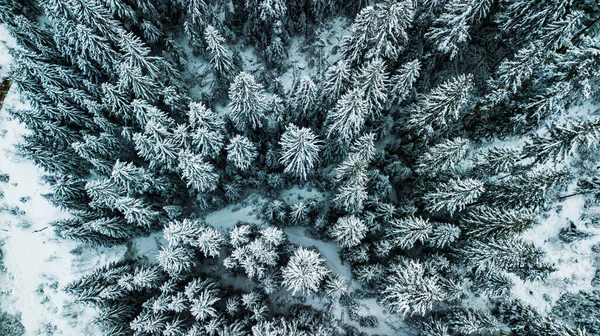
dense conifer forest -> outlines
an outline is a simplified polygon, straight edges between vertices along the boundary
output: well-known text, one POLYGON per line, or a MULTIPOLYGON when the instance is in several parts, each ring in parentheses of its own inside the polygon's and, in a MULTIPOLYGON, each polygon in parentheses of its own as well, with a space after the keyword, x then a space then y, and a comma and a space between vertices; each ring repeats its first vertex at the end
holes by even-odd
MULTIPOLYGON (((26 127, 12 154, 42 169, 43 197, 65 215, 46 224, 62 243, 79 246, 69 253, 86 257, 85 250, 127 249, 118 260, 108 261, 51 290, 68 294, 77 305, 94 308, 94 335, 210 336, 453 335, 577 336, 600 335, 600 182, 598 146, 600 139, 600 3, 591 0, 29 0, 0 0, 0 21, 15 43, 7 46, 12 61, 3 83, 23 104, 4 104, 2 116, 26 127), (142 253, 135 243, 152 236, 158 248, 142 253)), ((58 328, 25 332, 18 315, 3 313, 0 303, 0 329, 16 335, 74 335, 58 328)), ((0 210, 18 217, 27 215, 1 202, 5 195, 0 188, 0 210)))

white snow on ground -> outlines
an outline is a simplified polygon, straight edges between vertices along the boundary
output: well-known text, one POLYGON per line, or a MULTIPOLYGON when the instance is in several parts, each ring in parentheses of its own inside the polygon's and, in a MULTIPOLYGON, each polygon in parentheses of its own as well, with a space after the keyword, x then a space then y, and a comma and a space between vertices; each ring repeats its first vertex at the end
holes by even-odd
MULTIPOLYGON (((330 20, 325 26, 320 28, 316 38, 325 43, 322 43, 323 48, 320 52, 323 62, 323 73, 328 66, 338 61, 341 57, 341 51, 338 49, 342 42, 344 36, 348 34, 349 23, 346 18, 341 17, 330 20)), ((307 41, 301 36, 292 37, 288 52, 288 57, 286 63, 292 66, 284 73, 279 78, 286 92, 290 92, 301 75, 307 75, 314 78, 318 71, 318 67, 308 67, 309 63, 306 57, 306 53, 300 49, 307 47, 303 44, 307 41)), ((311 48, 316 48, 317 44, 308 47, 311 48)))
MULTIPOLYGON (((11 313, 22 312, 22 322, 26 329, 26 335, 97 335, 101 333, 90 323, 94 315, 94 310, 73 303, 73 299, 62 291, 63 287, 83 274, 121 257, 125 250, 125 246, 108 249, 81 248, 76 255, 70 252, 78 246, 74 243, 58 238, 49 226, 50 221, 65 218, 67 214, 52 206, 41 195, 48 192, 48 187, 40 183, 40 176, 44 173, 30 162, 18 157, 14 152, 14 146, 26 131, 23 125, 9 118, 6 109, 26 106, 12 87, 7 96, 0 114, 0 173, 10 174, 10 183, 0 183, 0 189, 4 194, 4 198, 0 201, 0 237, 4 242, 4 262, 8 275, 3 276, 1 286, 3 292, 10 292, 8 296, 3 298, 2 308, 11 313), (18 206, 25 214, 15 215, 8 210, 18 206), (27 202, 21 202, 20 197, 32 197, 27 202)), ((0 43, 0 63, 2 67, 2 75, 6 74, 11 60, 4 45, 0 43)), ((0 39, 6 41, 8 45, 14 45, 14 41, 9 38, 4 28, 0 26, 0 39)))
POLYGON ((297 186, 293 186, 292 188, 282 191, 280 195, 283 200, 289 205, 292 205, 300 200, 317 199, 322 199, 322 193, 314 188, 309 189, 308 187, 301 188, 297 186))
POLYGON ((244 222, 252 224, 261 224, 263 221, 257 218, 255 212, 257 207, 260 203, 260 199, 256 197, 251 197, 243 203, 229 205, 220 210, 209 213, 205 219, 206 223, 214 228, 224 232, 231 230, 238 222, 244 222))
POLYGON ((576 196, 567 199, 560 203, 556 209, 550 212, 548 219, 542 219, 540 224, 523 233, 523 239, 530 241, 545 251, 547 255, 547 260, 553 263, 557 270, 551 273, 547 279, 542 281, 524 282, 516 277, 514 277, 515 286, 512 291, 515 296, 535 307, 541 312, 548 312, 556 301, 564 294, 569 292, 588 291, 593 291, 591 282, 595 274, 596 268, 593 263, 594 259, 594 253, 591 249, 593 245, 600 243, 600 228, 586 225, 584 221, 580 220, 585 200, 584 196, 576 196), (591 234, 590 237, 570 243, 566 243, 558 239, 560 229, 570 227, 570 220, 575 224, 578 230, 591 234))

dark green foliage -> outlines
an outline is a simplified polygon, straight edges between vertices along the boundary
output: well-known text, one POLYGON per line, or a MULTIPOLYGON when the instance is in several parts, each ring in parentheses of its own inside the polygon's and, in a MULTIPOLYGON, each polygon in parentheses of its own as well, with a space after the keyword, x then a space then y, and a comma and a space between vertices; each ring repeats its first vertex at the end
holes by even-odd
POLYGON ((15 315, 11 315, 5 312, 0 312, 0 334, 4 335, 19 336, 25 335, 25 328, 21 322, 21 318, 20 314, 15 315))
POLYGON ((568 293, 563 295, 555 304, 551 311, 563 320, 571 325, 574 325, 587 330, 590 335, 598 335, 600 332, 600 312, 598 308, 600 304, 600 292, 596 290, 589 292, 568 293))
POLYGON ((535 309, 519 300, 501 300, 498 309, 498 314, 500 319, 511 328, 512 332, 519 335, 528 336, 537 336, 541 335, 556 336, 577 336, 581 335, 577 329, 568 326, 556 319, 551 317, 546 317, 539 314, 535 309))

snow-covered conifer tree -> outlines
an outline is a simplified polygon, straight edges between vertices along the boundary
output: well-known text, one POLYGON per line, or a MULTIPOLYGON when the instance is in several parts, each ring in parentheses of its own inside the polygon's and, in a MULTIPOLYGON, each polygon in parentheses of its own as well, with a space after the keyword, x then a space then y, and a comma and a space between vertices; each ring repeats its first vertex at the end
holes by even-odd
POLYGON ((461 218, 461 222, 467 226, 467 234, 480 237, 507 237, 522 232, 535 224, 537 220, 537 216, 535 212, 528 208, 518 209, 502 209, 486 206, 481 206, 469 211, 461 218))
POLYGON ((460 47, 465 44, 469 37, 470 22, 473 14, 473 5, 474 1, 468 0, 451 0, 444 6, 442 15, 436 19, 433 26, 426 35, 436 46, 440 52, 450 55, 450 58, 454 58, 458 52, 460 47))
POLYGON ((185 272, 190 272, 194 264, 192 252, 191 253, 190 249, 183 246, 171 247, 173 246, 169 246, 160 250, 158 254, 157 259, 158 262, 164 270, 174 277, 178 277, 180 275, 185 272))
POLYGON ((324 261, 317 252, 301 247, 295 250, 288 263, 282 270, 283 281, 283 285, 292 291, 292 296, 299 292, 302 293, 313 293, 318 292, 322 282, 330 271, 323 265, 324 261))
POLYGON ((473 75, 462 75, 446 81, 421 98, 417 103, 407 121, 407 127, 414 130, 418 133, 425 134, 436 132, 444 132, 454 124, 459 119, 462 107, 467 103, 468 94, 471 91, 473 75))
POLYGON ((331 227, 330 232, 338 244, 339 246, 349 248, 360 244, 361 240, 365 237, 368 230, 367 226, 362 219, 353 215, 349 215, 351 216, 340 217, 337 221, 335 225, 331 227))
POLYGON ((201 103, 196 103, 192 102, 189 106, 188 114, 189 126, 189 131, 192 144, 200 154, 214 158, 219 154, 224 145, 225 129, 224 122, 211 110, 201 103))
POLYGON ((457 239, 459 238, 461 231, 457 226, 451 224, 435 223, 428 238, 429 245, 438 248, 443 248, 449 245, 457 239))
POLYGON ((400 103, 408 96, 416 81, 420 75, 421 68, 421 64, 419 60, 415 58, 415 60, 408 62, 404 64, 398 69, 396 74, 391 78, 391 86, 390 93, 393 101, 400 103))
POLYGON ((196 155, 188 151, 184 151, 179 154, 179 164, 178 166, 182 173, 182 177, 186 180, 187 184, 194 189, 202 193, 210 192, 216 189, 219 180, 219 176, 215 171, 214 166, 209 163, 204 161, 201 156, 196 155))
POLYGON ((447 212, 451 215, 457 211, 461 211, 469 204, 477 200, 478 198, 485 190, 483 182, 473 179, 453 179, 446 183, 441 184, 434 192, 426 194, 424 198, 427 203, 427 209, 432 212, 442 211, 447 212))
POLYGON ((419 158, 417 166, 419 171, 425 173, 432 173, 442 171, 454 167, 459 164, 460 161, 465 158, 469 147, 469 139, 456 138, 455 139, 447 140, 432 147, 425 154, 419 158))
POLYGON ((337 103, 334 109, 328 112, 326 120, 327 132, 328 137, 334 136, 344 143, 350 143, 361 131, 370 112, 368 103, 364 100, 364 93, 358 89, 354 89, 343 95, 337 103))
POLYGON ((563 124, 552 124, 548 129, 548 136, 543 136, 535 135, 530 142, 526 144, 524 151, 530 156, 535 157, 536 160, 544 162, 550 159, 564 158, 575 153, 581 147, 586 147, 588 148, 597 144, 600 137, 600 119, 596 118, 591 118, 587 120, 569 121, 563 124))
POLYGON ((347 279, 340 275, 331 275, 326 279, 325 286, 325 292, 330 299, 334 302, 339 301, 344 296, 348 295, 348 288, 347 279))
POLYGON ((399 247, 403 249, 409 249, 413 247, 415 243, 419 241, 422 243, 427 240, 432 231, 433 226, 428 220, 418 217, 408 217, 400 220, 396 219, 391 222, 391 226, 388 232, 388 237, 399 247))
POLYGON ((279 142, 282 151, 280 161, 285 167, 284 172, 305 180, 309 173, 313 171, 318 162, 318 156, 320 149, 320 141, 310 128, 300 128, 290 123, 279 142))
POLYGON ((543 278, 554 268, 543 260, 544 256, 544 252, 530 243, 524 241, 518 238, 508 238, 498 240, 493 238, 485 241, 475 240, 468 246, 461 250, 461 254, 471 267, 474 267, 477 274, 492 274, 496 272, 500 269, 517 274, 522 280, 530 280, 543 278))
POLYGON ((506 173, 510 172, 512 168, 516 166, 518 162, 523 159, 522 151, 516 148, 506 147, 493 147, 488 150, 480 154, 477 159, 477 163, 480 168, 493 174, 506 173))
POLYGON ((412 1, 388 1, 379 3, 374 6, 367 6, 360 11, 350 29, 350 35, 346 36, 343 41, 343 48, 346 59, 353 63, 361 60, 365 58, 369 59, 373 58, 384 57, 392 60, 396 59, 403 48, 405 42, 408 38, 406 31, 411 25, 414 13, 414 5, 412 1))
POLYGON ((360 213, 363 209, 365 200, 367 200, 368 196, 365 184, 359 182, 351 181, 344 184, 339 188, 334 200, 337 206, 347 212, 355 214, 360 213))
POLYGON ((350 85, 350 78, 351 72, 349 67, 344 60, 341 60, 336 63, 330 66, 325 73, 324 77, 324 81, 322 87, 322 94, 325 100, 331 103, 337 101, 350 85))
POLYGON ((376 59, 369 62, 362 67, 361 68, 355 81, 355 86, 362 92, 367 103, 369 111, 376 113, 380 112, 389 95, 387 95, 389 80, 389 76, 385 68, 385 64, 381 59, 376 59))
POLYGON ((229 145, 226 146, 227 154, 227 160, 231 162, 238 168, 242 170, 246 170, 250 167, 252 163, 257 157, 256 147, 246 136, 237 135, 231 139, 229 145))
POLYGON ((384 289, 382 293, 384 301, 394 311, 401 314, 415 314, 424 315, 432 309, 434 303, 441 301, 446 297, 439 283, 439 279, 434 275, 426 275, 424 266, 419 262, 412 260, 404 260, 395 266, 392 274, 386 278, 384 289))
POLYGON ((204 37, 206 41, 211 58, 210 60, 213 65, 218 73, 226 76, 233 70, 233 66, 231 53, 225 46, 225 40, 217 30, 213 26, 207 25, 204 31, 204 37))
POLYGON ((294 110, 294 114, 297 120, 309 120, 315 114, 316 102, 318 96, 317 87, 310 77, 306 76, 302 76, 297 85, 291 98, 291 105, 294 110))
POLYGON ((237 129, 241 131, 248 129, 254 129, 262 127, 262 121, 268 108, 268 101, 262 85, 258 84, 252 75, 245 72, 240 72, 235 78, 229 89, 229 96, 230 102, 228 106, 229 110, 229 117, 237 129))

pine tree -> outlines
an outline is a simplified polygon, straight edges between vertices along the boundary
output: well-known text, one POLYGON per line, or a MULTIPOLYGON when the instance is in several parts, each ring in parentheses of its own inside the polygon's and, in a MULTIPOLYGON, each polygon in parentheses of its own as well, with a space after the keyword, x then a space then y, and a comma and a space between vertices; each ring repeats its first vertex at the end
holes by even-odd
POLYGON ((218 156, 224 145, 225 129, 224 122, 211 110, 201 103, 195 103, 193 102, 189 104, 188 116, 190 137, 193 146, 195 146, 200 154, 214 158, 218 156))
POLYGON ((235 166, 241 170, 247 170, 251 166, 252 162, 256 159, 257 155, 256 147, 249 139, 241 135, 237 135, 230 140, 230 144, 226 146, 227 154, 227 160, 233 163, 235 166))
POLYGON ((544 252, 533 245, 517 238, 509 238, 498 240, 492 238, 488 240, 484 241, 475 240, 468 246, 461 250, 461 254, 468 262, 470 267, 474 267, 477 274, 489 275, 495 273, 499 269, 514 273, 524 280, 532 280, 546 277, 549 272, 553 271, 553 267, 543 261, 544 256, 544 252))
POLYGON ((306 76, 302 76, 299 81, 297 86, 291 98, 291 105, 294 110, 295 119, 299 121, 304 120, 310 120, 315 114, 315 110, 317 106, 317 95, 318 97, 317 87, 310 77, 306 76))
POLYGON ((468 0, 451 0, 444 6, 442 15, 436 19, 432 27, 425 36, 434 43, 439 51, 449 55, 451 59, 457 55, 460 46, 466 43, 469 37, 469 32, 471 18, 474 10, 473 5, 476 1, 468 0))
POLYGON ((396 313, 407 314, 407 313, 425 315, 428 311, 432 309, 434 303, 441 301, 446 298, 438 282, 437 276, 433 275, 426 275, 424 267, 420 262, 412 260, 405 260, 393 266, 393 273, 386 278, 385 285, 382 292, 384 302, 396 313))
POLYGON ((279 142, 282 148, 281 157, 279 161, 285 166, 284 172, 305 180, 315 167, 318 162, 318 156, 320 149, 320 142, 310 128, 300 128, 290 123, 281 138, 279 142))
POLYGON ((190 187, 201 193, 207 193, 216 189, 219 180, 219 176, 215 171, 214 166, 209 163, 204 161, 201 157, 188 151, 184 151, 179 154, 179 164, 178 166, 182 173, 182 176, 190 187))
POLYGON ((456 138, 455 139, 447 140, 434 146, 429 148, 427 152, 418 160, 417 167, 418 171, 422 173, 433 173, 446 170, 457 166, 466 156, 469 146, 469 139, 456 138))
POLYGON ((121 197, 115 201, 114 207, 124 215, 126 221, 131 224, 137 225, 137 226, 150 228, 159 220, 159 213, 143 201, 143 200, 130 197, 121 197))
POLYGON ((412 1, 386 1, 373 6, 367 6, 360 11, 350 29, 350 35, 344 37, 342 48, 346 59, 353 63, 360 61, 364 58, 369 59, 384 57, 395 61, 399 54, 403 49, 405 42, 408 38, 406 31, 411 25, 414 13, 414 6, 412 1))
POLYGON ((421 68, 421 64, 419 60, 415 58, 415 60, 408 62, 404 64, 398 69, 396 74, 391 78, 391 87, 390 91, 392 100, 397 103, 403 102, 409 94, 420 74, 421 68))
POLYGON ((354 89, 343 95, 337 103, 334 109, 328 113, 325 123, 327 126, 327 137, 335 136, 341 141, 345 143, 349 143, 360 133, 369 114, 368 104, 364 99, 364 95, 359 89, 354 89))
POLYGON ((244 131, 249 128, 254 129, 262 127, 262 121, 268 108, 266 95, 262 86, 256 82, 253 76, 245 72, 240 72, 235 78, 229 89, 229 99, 231 100, 228 106, 229 110, 229 117, 239 131, 244 131))
POLYGON ((362 212, 364 206, 364 202, 367 200, 368 196, 365 184, 359 181, 351 181, 344 184, 338 188, 338 192, 335 197, 334 201, 338 208, 340 208, 349 213, 356 214, 362 212))
POLYGON ((429 193, 424 196, 424 199, 427 204, 427 211, 434 212, 443 211, 448 213, 452 216, 457 211, 461 211, 469 204, 477 200, 478 198, 485 190, 483 182, 472 179, 453 179, 446 183, 442 184, 433 192, 429 193))
POLYGON ((267 22, 274 21, 282 20, 287 12, 287 7, 285 1, 277 0, 268 0, 260 3, 259 5, 260 19, 267 22))
POLYGON ((391 222, 391 227, 388 229, 387 236, 394 244, 403 249, 410 249, 419 241, 422 243, 428 239, 433 227, 431 223, 429 223, 428 219, 424 219, 419 217, 408 217, 400 220, 396 219, 391 222))
POLYGON ((495 106, 508 99, 509 95, 516 93, 522 87, 523 83, 529 79, 533 74, 534 70, 542 64, 543 49, 538 45, 530 44, 517 51, 513 59, 505 60, 501 63, 496 71, 495 78, 490 82, 492 90, 486 97, 486 103, 491 106, 495 106))
POLYGON ((182 275, 191 271, 192 267, 195 265, 192 252, 189 248, 182 246, 173 246, 169 245, 168 247, 164 247, 158 252, 157 260, 160 266, 170 275, 175 278, 177 278, 182 275))
POLYGON ((282 270, 282 274, 283 280, 282 284, 292 291, 292 296, 299 292, 302 293, 314 293, 318 291, 321 284, 325 278, 329 271, 323 264, 325 260, 321 258, 317 252, 300 247, 295 250, 288 263, 282 270))
POLYGON ((349 294, 348 288, 347 281, 343 276, 339 275, 330 275, 327 279, 325 283, 325 292, 332 302, 337 302, 343 297, 349 294))
POLYGON ((436 223, 433 227, 428 237, 429 245, 438 248, 443 248, 449 245, 460 237, 461 231, 458 227, 451 224, 436 223))
POLYGON ((387 87, 389 83, 389 76, 385 69, 385 64, 382 60, 376 59, 369 62, 362 67, 361 68, 355 81, 355 87, 363 93, 363 96, 368 105, 368 110, 377 113, 382 110, 383 106, 387 99, 387 87))
POLYGON ((431 134, 435 132, 444 132, 451 128, 460 117, 461 111, 467 102, 468 95, 471 89, 473 77, 472 75, 462 75, 446 81, 421 98, 413 108, 411 115, 407 121, 407 128, 414 130, 420 134, 431 134))
POLYGON ((587 120, 569 121, 561 125, 553 124, 548 127, 548 136, 542 136, 536 135, 525 145, 524 152, 531 157, 535 157, 536 161, 546 162, 551 159, 555 159, 560 158, 564 159, 568 156, 573 154, 580 148, 584 146, 588 148, 597 143, 600 136, 600 120, 596 118, 592 118, 587 120))
POLYGON ((338 100, 346 90, 350 84, 351 71, 348 65, 343 59, 328 68, 324 75, 324 81, 322 87, 322 95, 327 102, 332 103, 338 100))
POLYGON ((233 66, 231 52, 224 47, 225 40, 217 30, 211 25, 207 25, 204 31, 204 37, 206 41, 211 58, 210 61, 213 65, 218 73, 227 76, 230 74, 233 69, 233 66))
POLYGON ((366 225, 363 220, 353 215, 341 217, 337 220, 336 224, 332 227, 330 232, 340 247, 349 248, 358 245, 365 236, 368 231, 368 227, 366 225))
POLYGON ((521 150, 515 148, 505 147, 493 147, 488 150, 480 154, 477 159, 477 164, 481 170, 482 169, 493 174, 506 173, 511 171, 523 157, 521 150))
POLYGON ((500 180, 494 185, 489 188, 491 195, 494 204, 516 208, 532 208, 543 207, 552 200, 552 196, 565 187, 570 180, 571 175, 569 171, 564 169, 548 169, 539 167, 517 176, 513 176, 500 180))
POLYGON ((142 194, 149 191, 151 187, 155 185, 156 179, 142 167, 136 167, 132 162, 124 163, 117 160, 112 168, 110 176, 111 181, 122 190, 124 190, 129 194, 137 193, 142 194))
POLYGON ((467 228, 467 234, 478 237, 496 237, 500 238, 509 236, 520 233, 527 229, 536 223, 537 219, 536 213, 530 209, 526 208, 522 209, 502 209, 486 206, 482 206, 471 210, 462 217, 461 221, 467 228))

